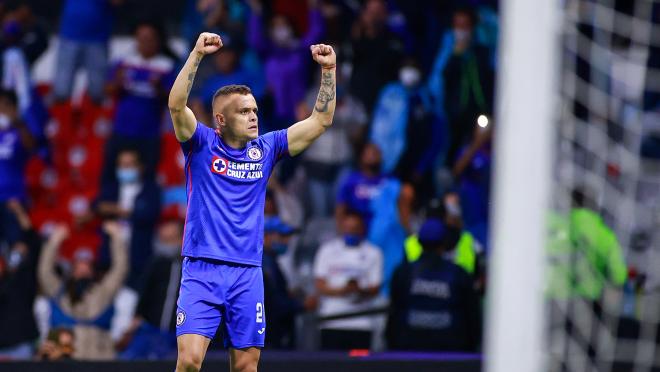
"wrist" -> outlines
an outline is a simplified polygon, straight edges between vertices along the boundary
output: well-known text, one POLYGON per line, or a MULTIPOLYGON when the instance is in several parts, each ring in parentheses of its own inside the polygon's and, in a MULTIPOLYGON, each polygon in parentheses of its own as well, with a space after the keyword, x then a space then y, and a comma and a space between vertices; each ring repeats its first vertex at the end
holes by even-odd
POLYGON ((325 66, 321 66, 322 68, 322 70, 332 70, 336 69, 336 64, 332 64, 332 65, 325 66))
POLYGON ((204 56, 204 54, 203 52, 196 49, 193 49, 190 54, 190 55, 194 57, 198 57, 200 58, 204 56))

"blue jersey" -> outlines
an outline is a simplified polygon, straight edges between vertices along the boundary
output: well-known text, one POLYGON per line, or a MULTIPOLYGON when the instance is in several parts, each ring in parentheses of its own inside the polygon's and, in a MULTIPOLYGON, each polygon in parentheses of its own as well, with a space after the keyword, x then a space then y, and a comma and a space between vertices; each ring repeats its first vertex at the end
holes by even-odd
POLYGON ((262 260, 264 207, 267 182, 277 160, 288 152, 287 129, 268 133, 248 142, 244 149, 234 149, 225 144, 212 129, 198 122, 194 133, 188 141, 181 143, 185 158, 186 187, 188 204, 182 252, 182 256, 206 258, 251 265, 260 266, 262 260))

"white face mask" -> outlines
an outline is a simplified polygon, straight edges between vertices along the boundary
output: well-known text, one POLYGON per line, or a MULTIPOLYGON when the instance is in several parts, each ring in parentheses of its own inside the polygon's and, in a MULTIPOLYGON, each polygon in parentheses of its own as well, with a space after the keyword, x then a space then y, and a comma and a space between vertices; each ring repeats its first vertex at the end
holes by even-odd
POLYGON ((471 32, 466 30, 458 29, 454 29, 453 33, 454 35, 455 42, 459 43, 468 41, 471 37, 471 32))
POLYGON ((400 69, 399 78, 401 82, 405 87, 410 88, 415 86, 419 83, 420 79, 420 73, 418 69, 410 66, 407 66, 400 69))
POLYGON ((11 123, 10 117, 5 114, 0 114, 0 130, 4 130, 8 129, 11 123))
POLYGON ((275 43, 281 45, 285 45, 289 43, 293 38, 293 34, 291 28, 286 26, 275 26, 272 32, 272 37, 275 43))

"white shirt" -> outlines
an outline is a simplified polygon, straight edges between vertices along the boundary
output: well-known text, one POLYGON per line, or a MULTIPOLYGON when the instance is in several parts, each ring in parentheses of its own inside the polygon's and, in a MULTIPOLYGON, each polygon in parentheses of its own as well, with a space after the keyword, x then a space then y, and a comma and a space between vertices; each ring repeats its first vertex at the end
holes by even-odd
MULTIPOLYGON (((380 249, 366 241, 361 242, 358 247, 347 247, 342 238, 336 238, 321 246, 315 258, 314 267, 314 278, 325 280, 329 288, 336 289, 346 286, 351 279, 356 280, 360 288, 366 288, 381 285, 383 280, 383 256, 380 249)), ((363 310, 374 306, 376 297, 365 300, 354 294, 345 296, 321 296, 320 301, 319 314, 322 316, 363 310)), ((370 330, 373 326, 373 317, 364 316, 359 317, 329 321, 322 324, 322 328, 370 330)))

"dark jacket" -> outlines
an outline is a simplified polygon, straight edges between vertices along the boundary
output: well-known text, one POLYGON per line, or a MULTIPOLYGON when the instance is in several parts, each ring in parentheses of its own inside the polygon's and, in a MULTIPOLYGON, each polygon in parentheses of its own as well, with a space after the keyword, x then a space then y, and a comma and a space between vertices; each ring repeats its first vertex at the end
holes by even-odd
POLYGON ((480 343, 481 331, 480 305, 470 277, 462 268, 437 254, 425 253, 414 263, 404 263, 395 270, 392 281, 390 309, 386 332, 387 343, 390 349, 411 350, 476 351, 480 343))
POLYGON ((280 268, 275 255, 264 252, 262 265, 264 282, 264 300, 268 318, 268 330, 266 338, 266 345, 271 348, 288 349, 293 348, 294 344, 294 323, 296 314, 303 312, 303 307, 300 301, 292 297, 289 293, 286 280, 280 268))
POLYGON ((158 256, 154 256, 150 261, 145 271, 140 292, 139 300, 136 313, 153 326, 165 331, 175 331, 176 305, 179 291, 181 274, 181 262, 179 257, 173 258, 158 256))
MULTIPOLYGON (((145 180, 142 189, 138 194, 135 201, 133 211, 129 218, 129 222, 132 229, 129 245, 129 249, 130 269, 127 284, 132 288, 139 289, 142 273, 152 254, 153 238, 161 209, 161 189, 156 182, 145 180)), ((97 202, 117 202, 119 198, 119 184, 115 182, 103 186, 97 202)), ((108 239, 106 235, 103 243, 103 247, 100 254, 100 262, 102 267, 106 267, 109 261, 108 251, 108 239)))
MULTIPOLYGON (((41 247, 41 241, 37 233, 33 230, 24 231, 21 240, 29 247, 26 255, 21 257, 16 270, 10 270, 6 267, 0 272, 0 330, 0 348, 14 346, 20 343, 36 340, 39 336, 33 312, 33 305, 37 290, 37 268, 41 247)), ((4 260, 7 265, 12 258, 7 255, 4 260)))

